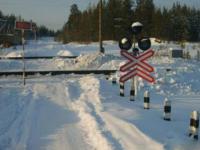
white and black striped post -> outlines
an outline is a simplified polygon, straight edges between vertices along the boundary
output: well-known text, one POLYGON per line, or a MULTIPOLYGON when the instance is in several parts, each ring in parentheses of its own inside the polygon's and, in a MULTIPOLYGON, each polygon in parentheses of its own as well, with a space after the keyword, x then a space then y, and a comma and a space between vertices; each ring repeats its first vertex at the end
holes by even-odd
POLYGON ((132 81, 130 93, 130 101, 134 101, 135 99, 135 88, 134 79, 132 79, 132 81))
POLYGON ((194 139, 198 140, 198 136, 199 122, 199 112, 197 111, 193 111, 191 114, 190 121, 189 136, 192 136, 193 134, 194 139))
POLYGON ((124 83, 122 82, 120 82, 120 96, 123 97, 124 95, 124 83))
POLYGON ((166 98, 164 102, 164 120, 169 121, 171 121, 171 101, 166 98))
POLYGON ((112 84, 116 84, 117 82, 117 80, 115 76, 113 76, 112 79, 112 84))
POLYGON ((145 91, 144 94, 144 109, 150 109, 150 95, 148 91, 145 91))
POLYGON ((110 76, 109 74, 104 75, 106 76, 106 80, 109 80, 110 76))
POLYGON ((200 61, 200 51, 198 49, 197 54, 197 61, 200 61))

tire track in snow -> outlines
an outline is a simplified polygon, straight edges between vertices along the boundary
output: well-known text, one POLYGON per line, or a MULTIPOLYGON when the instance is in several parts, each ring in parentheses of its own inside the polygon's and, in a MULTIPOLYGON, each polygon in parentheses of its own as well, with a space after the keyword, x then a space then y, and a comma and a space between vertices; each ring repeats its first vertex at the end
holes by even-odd
POLYGON ((14 149, 19 150, 26 150, 27 148, 27 142, 29 138, 30 133, 32 125, 31 126, 32 122, 33 113, 35 105, 36 95, 33 95, 35 94, 31 92, 31 93, 28 98, 30 99, 30 101, 28 105, 25 109, 23 113, 24 116, 23 117, 21 121, 20 126, 21 132, 20 130, 21 136, 20 135, 19 140, 16 144, 16 146, 14 146, 14 149))
POLYGON ((19 88, 17 89, 15 94, 13 98, 17 101, 15 107, 11 108, 14 109, 20 109, 16 115, 16 117, 8 129, 3 138, 3 144, 1 139, 1 149, 6 149, 21 150, 25 150, 26 148, 26 141, 27 141, 30 129, 31 121, 30 122, 31 115, 34 105, 34 99, 30 99, 31 96, 32 98, 32 93, 30 88, 29 86, 25 88, 27 89, 22 90, 19 88), (19 107, 22 106, 24 107, 19 107))
MULTIPOLYGON (((113 149, 122 150, 122 148, 118 141, 114 138, 110 132, 104 128, 104 124, 103 120, 99 114, 101 110, 101 104, 99 96, 99 81, 95 78, 93 76, 89 76, 81 78, 77 86, 80 86, 80 90, 77 91, 82 91, 78 100, 72 102, 72 106, 74 110, 77 110, 81 119, 80 123, 84 130, 87 141, 92 145, 93 149, 98 150, 102 150, 102 149, 106 150, 113 149)), ((74 87, 74 85, 67 88, 68 92, 70 88, 70 87, 74 87)), ((73 95, 69 97, 74 97, 73 95)))
POLYGON ((145 149, 152 150, 160 150, 164 149, 163 145, 160 144, 148 137, 144 134, 138 129, 133 125, 117 118, 105 112, 101 114, 105 117, 104 118, 105 122, 108 129, 112 132, 113 136, 117 138, 120 142, 122 145, 123 149, 128 150, 147 150, 145 149))
MULTIPOLYGON (((68 98, 65 91, 65 83, 48 83, 44 82, 39 84, 30 84, 25 87, 29 90, 22 91, 24 90, 19 90, 13 89, 17 92, 13 96, 19 96, 16 103, 16 97, 13 97, 11 103, 14 109, 23 109, 14 116, 14 122, 8 122, 10 126, 0 138, 0 149, 19 150, 46 150, 44 149, 53 150, 74 150, 78 149, 87 150, 91 148, 85 141, 82 135, 80 127, 78 123, 79 119, 76 113, 70 110, 68 103, 67 105, 68 98), (18 105, 23 106, 23 107, 18 108, 18 105)), ((2 98, 6 99, 9 98, 10 94, 3 94, 6 95, 2 98)), ((8 106, 4 104, 5 108, 13 109, 8 106)))
POLYGON ((98 123, 101 128, 100 129, 102 130, 102 134, 106 137, 108 142, 112 143, 113 149, 124 150, 142 149, 155 150, 159 150, 164 149, 162 145, 163 144, 158 143, 149 137, 144 134, 132 124, 126 122, 112 116, 105 112, 104 112, 102 103, 101 102, 100 88, 100 84, 98 79, 90 77, 81 79, 80 82, 81 87, 87 91, 87 94, 85 94, 85 98, 87 106, 90 108, 90 113, 95 119, 98 123))
POLYGON ((113 149, 122 150, 123 150, 122 146, 119 141, 118 139, 114 138, 112 134, 105 126, 106 125, 104 121, 100 115, 100 112, 99 111, 95 109, 94 105, 91 103, 87 102, 87 104, 91 109, 91 113, 92 115, 98 123, 101 128, 102 133, 107 139, 109 143, 110 141, 111 145, 112 143, 113 149))
MULTIPOLYGON (((80 90, 80 96, 77 100, 75 96, 73 99, 73 93, 72 95, 68 97, 71 97, 71 105, 72 109, 78 112, 78 113, 80 119, 80 123, 79 124, 82 128, 84 137, 87 142, 91 147, 90 149, 97 150, 112 150, 113 148, 111 144, 109 143, 108 139, 104 136, 103 132, 103 128, 101 128, 99 123, 93 114, 90 113, 92 113, 92 109, 90 107, 87 102, 89 97, 92 99, 96 96, 95 91, 98 90, 96 86, 96 81, 92 76, 89 76, 81 78, 79 82, 74 82, 76 83, 71 82, 70 84, 76 84, 81 87, 80 90), (85 87, 82 82, 85 82, 83 83, 87 85, 85 87)), ((66 93, 70 94, 69 91, 69 87, 66 87, 66 93)))
POLYGON ((26 100, 29 95, 29 90, 25 90, 24 93, 24 97, 22 98, 20 98, 19 92, 20 94, 20 89, 18 88, 16 92, 16 88, 12 88, 8 90, 11 91, 8 93, 5 89, 5 92, 3 88, 3 90, 0 90, 6 93, 1 93, 1 96, 3 97, 0 97, 1 101, 0 100, 1 118, 1 124, 0 133, 0 137, 5 136, 7 136, 6 135, 12 127, 14 123, 18 120, 19 120, 20 115, 24 110, 26 108, 26 106, 31 102, 26 100), (7 116, 5 115, 9 115, 9 117, 4 117, 2 116, 7 116))
POLYGON ((79 119, 75 112, 71 111, 67 103, 67 99, 65 89, 65 83, 58 83, 56 84, 36 84, 33 91, 35 91, 37 96, 37 102, 35 105, 32 120, 33 118, 31 131, 29 135, 29 139, 27 141, 27 149, 30 150, 36 150, 34 149, 41 150, 45 149, 52 150, 70 150, 79 149, 80 147, 84 150, 88 149, 88 147, 81 135, 80 129, 78 125, 79 119))

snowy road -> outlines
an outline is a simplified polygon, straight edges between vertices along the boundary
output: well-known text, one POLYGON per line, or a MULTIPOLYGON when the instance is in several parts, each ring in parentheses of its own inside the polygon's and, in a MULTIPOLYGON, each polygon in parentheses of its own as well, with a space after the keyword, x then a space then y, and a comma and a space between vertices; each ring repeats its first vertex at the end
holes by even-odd
MULTIPOLYGON (((56 83, 55 86, 52 82, 52 84, 31 84, 27 85, 25 90, 23 87, 16 87, 17 89, 13 88, 14 91, 18 89, 17 94, 23 95, 17 98, 18 105, 23 105, 22 108, 18 108, 14 103, 11 109, 15 109, 21 111, 14 117, 13 122, 8 122, 6 126, 10 126, 6 134, 1 137, 2 140, 4 140, 7 135, 9 149, 17 149, 21 150, 26 149, 30 150, 51 149, 78 149, 82 146, 82 149, 89 149, 88 144, 85 143, 81 130, 78 123, 80 119, 74 111, 70 110, 69 105, 68 107, 69 100, 66 95, 65 89, 65 85, 61 83, 56 83)), ((4 102, 8 99, 12 98, 12 101, 16 101, 16 97, 10 97, 9 92, 6 98, 5 96, 4 102)), ((5 148, 4 144, 1 148, 4 149, 5 148)))
MULTIPOLYGON (((88 150, 92 149, 97 150, 135 150, 140 149, 157 150, 168 149, 166 150, 182 149, 186 150, 190 147, 196 150, 199 148, 199 142, 194 144, 186 135, 188 126, 188 115, 191 110, 196 107, 193 103, 187 101, 182 97, 175 97, 173 104, 173 121, 169 123, 162 120, 162 98, 153 94, 151 108, 147 113, 142 107, 142 101, 139 97, 136 102, 127 101, 128 97, 121 98, 119 95, 119 90, 117 85, 112 85, 111 81, 106 81, 104 76, 97 76, 93 75, 83 76, 72 76, 43 77, 39 77, 28 79, 26 87, 23 87, 21 79, 19 80, 13 78, 0 80, 0 86, 5 85, 1 88, 0 93, 0 149, 17 150, 32 150, 36 149, 41 150, 45 149, 56 150, 66 150, 83 149, 88 150), (183 101, 181 106, 180 101, 183 101)), ((190 97, 192 102, 198 103, 198 97, 190 97)))
MULTIPOLYGON (((127 82, 125 88, 125 97, 119 97, 119 84, 114 85, 102 75, 67 75, 53 76, 49 75, 43 76, 38 75, 28 77, 26 86, 24 87, 20 76, 0 77, 0 150, 104 150, 191 150, 200 150, 200 142, 188 137, 189 119, 191 111, 196 110, 200 110, 200 75, 199 62, 195 60, 172 59, 165 57, 154 57, 149 63, 155 67, 156 84, 149 84, 140 79, 138 81, 138 94, 134 102, 129 102, 130 82, 127 82), (167 122, 163 120, 163 102, 166 97, 172 101, 172 114, 171 121, 167 122), (150 91, 150 110, 143 110, 143 95, 145 90, 150 91)), ((32 61, 26 61, 26 68, 39 70, 58 69, 117 69, 124 60, 119 57, 119 51, 115 42, 105 42, 106 49, 112 50, 108 54, 102 55, 97 52, 92 52, 99 47, 97 43, 92 43, 88 45, 74 43, 70 43, 66 45, 48 40, 29 44, 26 48, 27 55, 32 55, 37 56, 44 55, 71 54, 86 54, 79 56, 76 63, 60 59, 32 61)), ((0 68, 2 71, 13 70, 19 70, 23 66, 21 61, 7 60, 0 60, 0 68)), ((2 51, 2 55, 16 55, 22 51, 19 48, 15 53, 12 49, 6 49, 2 51)), ((116 74, 117 80, 120 74, 116 74)))
POLYGON ((154 141, 139 131, 134 125, 118 119, 105 111, 101 99, 100 91, 101 89, 99 80, 93 76, 87 76, 80 78, 76 78, 69 80, 51 80, 47 82, 41 80, 39 83, 33 80, 28 82, 25 88, 14 84, 13 87, 2 88, 0 94, 5 96, 4 97, 0 96, 1 100, 5 102, 10 99, 12 107, 10 108, 11 114, 7 114, 12 121, 4 121, 9 119, 5 116, 1 123, 8 123, 4 125, 10 128, 0 130, 5 133, 0 138, 1 145, 0 149, 33 150, 37 149, 38 150, 48 149, 53 150, 66 150, 83 149, 87 150, 92 149, 98 150, 125 149, 162 149, 160 144, 154 141), (8 88, 16 95, 15 97, 9 94, 10 91, 6 90, 8 88), (13 108, 17 112, 13 113, 13 108))

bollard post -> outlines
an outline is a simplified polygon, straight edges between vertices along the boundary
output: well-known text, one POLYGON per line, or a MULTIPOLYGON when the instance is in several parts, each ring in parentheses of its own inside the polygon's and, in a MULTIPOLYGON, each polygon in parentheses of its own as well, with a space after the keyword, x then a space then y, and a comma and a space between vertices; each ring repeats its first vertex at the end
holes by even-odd
POLYGON ((131 89, 130 94, 130 101, 135 101, 134 96, 135 98, 135 91, 131 89))
POLYGON ((124 83, 122 82, 120 82, 120 96, 123 97, 124 95, 124 83))
POLYGON ((200 61, 200 51, 198 49, 197 54, 197 61, 200 61))
POLYGON ((116 84, 117 83, 116 79, 117 81, 116 77, 112 77, 112 84, 116 84))
POLYGON ((110 74, 105 74, 106 78, 106 80, 109 80, 110 78, 110 74))
POLYGON ((171 101, 166 98, 164 102, 164 120, 169 121, 171 121, 171 101))
POLYGON ((199 112, 197 111, 193 111, 191 114, 190 121, 189 136, 192 136, 193 134, 193 138, 196 140, 198 140, 198 135, 199 121, 199 112))
POLYGON ((150 109, 150 95, 148 91, 145 91, 144 94, 144 109, 150 109))
POLYGON ((130 93, 130 101, 134 101, 135 99, 135 89, 134 78, 132 81, 130 93))
POLYGON ((106 80, 109 80, 109 74, 104 75, 106 76, 106 80))

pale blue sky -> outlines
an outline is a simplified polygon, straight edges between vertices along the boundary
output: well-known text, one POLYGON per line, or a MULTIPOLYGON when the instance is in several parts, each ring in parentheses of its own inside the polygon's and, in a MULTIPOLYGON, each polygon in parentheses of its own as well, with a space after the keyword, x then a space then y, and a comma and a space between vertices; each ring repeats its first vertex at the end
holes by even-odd
POLYGON ((89 4, 89 2, 94 3, 98 1, 99 0, 0 0, 0 10, 5 14, 9 14, 13 13, 17 15, 21 15, 23 19, 24 18, 27 19, 31 19, 39 24, 43 24, 47 26, 52 29, 60 29, 66 21, 67 21, 70 10, 70 6, 74 3, 78 4, 78 5, 82 10, 86 8, 89 4))
MULTIPOLYGON (((74 3, 78 4, 79 8, 82 10, 86 8, 89 4, 89 3, 93 4, 98 2, 100 0, 0 0, 0 10, 5 14, 9 14, 13 13, 17 15, 21 15, 23 18, 27 19, 31 19, 39 24, 43 24, 52 29, 60 29, 67 20, 70 10, 70 6, 74 3)), ((154 1, 157 6, 170 5, 175 1, 178 1, 176 0, 154 0, 154 1)), ((184 2, 190 5, 195 6, 200 8, 200 0, 178 0, 182 3, 184 2)))

